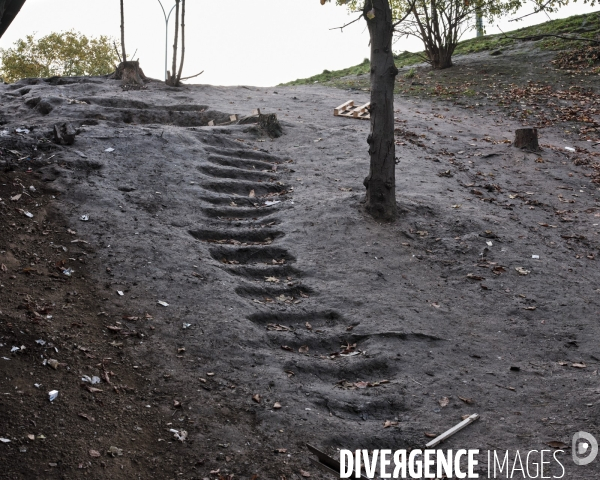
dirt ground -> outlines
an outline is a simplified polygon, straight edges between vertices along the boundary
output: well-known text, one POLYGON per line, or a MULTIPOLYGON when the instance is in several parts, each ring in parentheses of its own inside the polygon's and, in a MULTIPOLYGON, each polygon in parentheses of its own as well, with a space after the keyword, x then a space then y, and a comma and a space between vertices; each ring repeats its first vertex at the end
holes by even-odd
POLYGON ((551 122, 540 131, 542 151, 528 154, 511 146, 514 130, 529 121, 480 98, 397 97, 397 198, 401 212, 395 224, 379 224, 363 213, 368 122, 332 116, 333 108, 347 100, 368 102, 368 92, 313 86, 267 88, 190 86, 174 89, 153 81, 145 90, 123 91, 117 81, 93 78, 24 81, 0 87, 1 208, 0 225, 0 438, 1 478, 279 479, 328 478, 310 463, 306 442, 336 457, 339 448, 417 448, 473 412, 482 418, 446 442, 442 448, 525 451, 563 446, 567 478, 598 479, 600 462, 581 468, 568 461, 572 434, 580 430, 600 435, 598 320, 600 204, 597 163, 600 151, 595 131, 576 132, 577 119, 551 122), (230 114, 250 115, 255 108, 279 116, 285 135, 272 140, 250 125, 228 124, 230 114), (73 146, 57 146, 48 139, 53 123, 70 121, 79 131, 73 146), (50 390, 60 391, 55 401, 47 399, 50 390))

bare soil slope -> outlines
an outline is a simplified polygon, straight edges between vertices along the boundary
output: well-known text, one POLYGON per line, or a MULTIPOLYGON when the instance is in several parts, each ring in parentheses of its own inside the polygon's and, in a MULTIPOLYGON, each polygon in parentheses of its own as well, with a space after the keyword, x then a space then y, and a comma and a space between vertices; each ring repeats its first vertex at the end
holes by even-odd
MULTIPOLYGON (((397 199, 402 211, 395 225, 378 224, 362 212, 363 180, 367 173, 366 140, 369 122, 333 117, 333 108, 349 99, 366 103, 368 93, 310 86, 268 88, 192 86, 175 89, 151 82, 146 90, 122 91, 117 81, 95 78, 27 81, 1 87, 2 157, 17 169, 2 178, 3 231, 0 260, 8 269, 1 273, 1 357, 2 426, 1 437, 12 440, 0 446, 4 478, 150 478, 205 478, 324 478, 310 463, 304 443, 316 444, 335 456, 338 448, 415 448, 475 411, 482 419, 446 443, 447 448, 538 450, 555 440, 568 445, 575 431, 599 432, 598 268, 600 209, 594 164, 598 162, 598 144, 585 137, 567 136, 561 123, 543 129, 540 153, 526 153, 509 145, 521 122, 495 105, 397 97, 397 199), (226 124, 231 114, 249 115, 255 107, 278 116, 286 134, 272 140, 250 125, 206 126, 210 120, 226 124), (73 146, 54 146, 44 137, 58 121, 71 121, 80 131, 73 146), (39 305, 53 302, 52 320, 18 310, 24 293, 39 305), (82 375, 100 375, 113 371, 117 391, 102 380, 102 393, 80 387, 82 375), (77 285, 76 320, 45 285, 61 285, 60 298, 77 285), (44 202, 29 199, 29 176, 38 174, 44 202), (48 269, 25 277, 34 252, 48 269), (42 355, 67 364, 70 370, 42 367, 42 355), (59 353, 34 342, 44 330, 59 353), (62 391, 50 404, 47 389, 62 391), (78 346, 91 349, 89 361, 78 346), (42 209, 51 209, 55 216, 43 217, 42 209), (53 249, 58 243, 76 252, 53 249), (53 274, 68 282, 53 283, 53 274), (18 241, 29 242, 27 254, 18 241), (62 268, 75 270, 68 279, 62 268)), ((579 478, 598 478, 598 464, 568 469, 579 478)))

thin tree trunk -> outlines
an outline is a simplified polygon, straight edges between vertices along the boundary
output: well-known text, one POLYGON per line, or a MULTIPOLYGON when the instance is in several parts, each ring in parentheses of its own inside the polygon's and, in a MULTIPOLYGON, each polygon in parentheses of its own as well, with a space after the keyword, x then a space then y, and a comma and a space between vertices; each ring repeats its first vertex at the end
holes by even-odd
POLYGON ((180 0, 176 0, 175 21, 175 26, 174 37, 173 50, 172 67, 170 77, 168 83, 173 86, 177 85, 176 81, 177 63, 178 36, 179 32, 179 10, 180 0))
POLYGON ((389 221, 394 221, 397 211, 395 193, 395 155, 393 89, 395 80, 398 70, 395 65, 392 50, 393 22, 389 0, 373 0, 366 3, 363 13, 369 29, 371 44, 371 73, 370 77, 371 89, 371 131, 368 138, 370 161, 370 171, 364 182, 366 189, 367 210, 374 218, 389 221), (375 17, 368 19, 368 11, 374 9, 375 17))
POLYGON ((181 26, 181 55, 180 64, 178 72, 176 81, 176 85, 179 85, 182 75, 182 71, 184 62, 185 50, 185 1, 187 0, 182 0, 181 26))
POLYGON ((127 60, 126 55, 125 40, 124 19, 124 0, 120 0, 121 26, 120 24, 121 32, 121 42, 122 58, 123 63, 127 60))

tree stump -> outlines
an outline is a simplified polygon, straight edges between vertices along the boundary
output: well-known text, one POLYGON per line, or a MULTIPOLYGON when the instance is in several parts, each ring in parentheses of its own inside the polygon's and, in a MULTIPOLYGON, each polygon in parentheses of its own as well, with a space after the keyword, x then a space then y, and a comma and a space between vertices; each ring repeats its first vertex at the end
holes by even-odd
POLYGON ((139 87, 143 86, 145 82, 149 81, 142 70, 139 65, 139 61, 124 61, 119 64, 115 72, 109 78, 122 80, 123 85, 135 85, 139 87))
POLYGON ((255 129, 256 133, 265 132, 270 138, 278 138, 283 135, 283 129, 275 114, 261 114, 259 110, 258 113, 247 117, 242 118, 237 121, 237 124, 241 125, 252 124, 258 124, 259 129, 255 129))
POLYGON ((523 128, 521 129, 515 129, 515 139, 513 145, 518 148, 522 149, 526 149, 531 151, 535 151, 539 150, 537 128, 523 128))
POLYGON ((282 127, 277 118, 276 114, 258 114, 259 120, 258 122, 260 127, 267 133, 269 137, 273 138, 277 138, 283 135, 283 131, 282 127))

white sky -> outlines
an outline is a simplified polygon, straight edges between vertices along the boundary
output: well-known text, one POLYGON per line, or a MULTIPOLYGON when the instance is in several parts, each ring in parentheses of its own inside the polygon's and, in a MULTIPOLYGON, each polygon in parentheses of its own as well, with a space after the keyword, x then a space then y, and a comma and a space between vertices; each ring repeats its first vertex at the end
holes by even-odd
MULTIPOLYGON (((369 56, 368 35, 363 20, 341 31, 329 29, 340 26, 355 17, 348 15, 346 9, 329 4, 321 6, 319 0, 187 0, 186 27, 186 59, 184 67, 184 76, 206 71, 193 82, 221 85, 245 85, 268 86, 320 73, 325 69, 333 70, 355 65, 369 56)), ((0 40, 0 48, 10 47, 14 41, 32 33, 42 36, 51 32, 74 29, 89 36, 106 35, 120 38, 119 0, 27 0, 19 15, 0 40)), ((136 50, 145 74, 155 78, 164 78, 165 22, 158 0, 125 0, 126 45, 129 56, 136 50)), ((499 22, 504 31, 545 21, 548 17, 544 14, 537 14, 517 23, 499 22)), ((550 14, 550 18, 560 18, 594 10, 580 3, 568 6, 556 14, 550 14)), ((418 51, 423 49, 416 39, 399 41, 394 50, 418 51)), ((166 9, 174 5, 173 0, 161 0, 166 9)), ((498 33, 497 28, 487 25, 487 33, 498 33)), ((171 16, 169 34, 173 34, 173 21, 171 16)), ((173 42, 170 37, 169 54, 173 42)))

